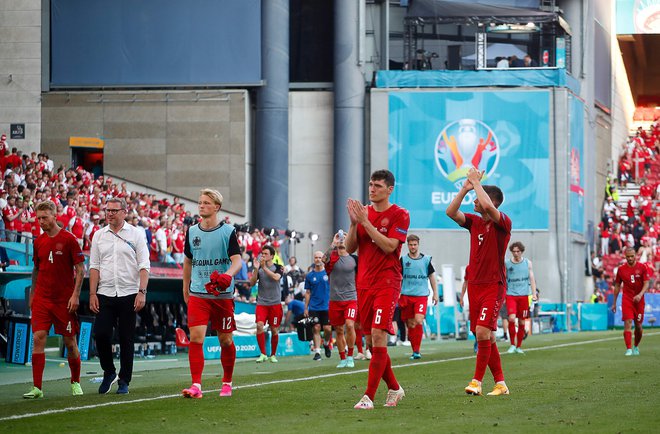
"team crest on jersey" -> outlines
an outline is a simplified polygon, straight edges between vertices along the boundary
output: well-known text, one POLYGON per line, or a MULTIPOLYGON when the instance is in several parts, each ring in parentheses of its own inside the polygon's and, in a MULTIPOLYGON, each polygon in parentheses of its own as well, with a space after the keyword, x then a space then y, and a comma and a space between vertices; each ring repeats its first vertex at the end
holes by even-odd
POLYGON ((199 236, 195 236, 193 239, 193 246, 195 247, 199 247, 201 244, 201 238, 199 236))
POLYGON ((384 226, 387 226, 389 224, 389 220, 388 218, 384 218, 381 220, 381 224, 384 226))
POLYGON ((324 281, 328 281, 328 276, 326 275, 324 275, 323 278, 324 281))

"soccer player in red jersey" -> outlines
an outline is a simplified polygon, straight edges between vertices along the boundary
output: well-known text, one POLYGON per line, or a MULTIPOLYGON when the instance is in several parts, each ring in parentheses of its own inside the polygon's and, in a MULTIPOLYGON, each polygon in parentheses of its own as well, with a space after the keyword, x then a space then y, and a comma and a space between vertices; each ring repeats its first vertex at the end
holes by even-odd
POLYGON ((626 263, 620 266, 617 271, 615 279, 614 292, 614 302, 612 306, 612 311, 616 314, 616 300, 623 284, 622 309, 622 319, 624 322, 624 341, 627 349, 624 356, 640 355, 638 347, 642 338, 643 330, 642 325, 644 317, 644 312, 645 304, 644 295, 648 289, 649 285, 648 269, 644 264, 637 262, 635 251, 633 248, 626 248, 625 253, 626 263), (633 320, 635 324, 634 345, 631 349, 632 341, 632 324, 633 320))
POLYGON ((37 204, 36 215, 41 228, 44 232, 34 241, 34 267, 32 273, 32 284, 29 301, 32 315, 31 322, 33 333, 33 352, 32 359, 33 389, 22 396, 27 399, 43 398, 42 380, 45 363, 45 355, 44 351, 49 329, 53 324, 56 333, 61 334, 68 353, 68 362, 71 373, 71 389, 74 396, 83 394, 80 384, 81 361, 76 338, 79 326, 76 312, 79 305, 79 299, 84 273, 84 258, 75 236, 59 227, 56 218, 56 207, 54 203, 48 201, 37 204))
POLYGON ((505 197, 497 186, 481 185, 483 173, 473 167, 468 171, 467 178, 461 189, 446 210, 446 214, 461 226, 469 230, 471 239, 469 265, 470 277, 468 284, 468 297, 470 308, 470 327, 476 337, 478 347, 474 377, 465 390, 467 394, 482 395, 481 383, 487 367, 491 370, 496 384, 494 390, 487 395, 495 396, 510 394, 505 382, 495 335, 497 328, 497 316, 505 293, 506 273, 504 262, 512 226, 510 218, 498 210, 505 197), (465 214, 459 209, 464 198, 472 189, 476 194, 473 210, 481 215, 465 214))
POLYGON ((408 211, 388 201, 396 183, 394 176, 389 170, 379 170, 371 174, 369 185, 369 194, 370 206, 364 206, 359 201, 349 198, 347 204, 348 212, 351 224, 345 242, 348 254, 358 251, 358 274, 357 278, 358 316, 362 329, 372 347, 372 357, 369 367, 367 388, 363 397, 353 408, 360 409, 373 409, 373 400, 381 378, 387 383, 388 391, 385 406, 394 408, 405 395, 404 391, 395 378, 387 350, 387 332, 393 333, 392 322, 396 303, 399 297, 402 279, 402 270, 399 258, 402 244, 405 242, 410 221, 408 211))

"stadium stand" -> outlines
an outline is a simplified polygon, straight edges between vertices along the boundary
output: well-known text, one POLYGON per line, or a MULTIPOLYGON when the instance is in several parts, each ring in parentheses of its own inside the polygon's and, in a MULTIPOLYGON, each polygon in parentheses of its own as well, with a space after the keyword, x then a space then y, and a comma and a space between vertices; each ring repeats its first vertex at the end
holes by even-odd
MULTIPOLYGON (((660 121, 657 117, 646 130, 641 126, 632 134, 622 148, 617 167, 618 171, 616 177, 610 177, 607 182, 601 220, 599 224, 600 255, 596 255, 592 260, 592 266, 596 283, 597 298, 604 299, 606 295, 612 292, 614 276, 617 268, 623 261, 623 250, 628 247, 633 247, 637 252, 639 262, 646 263, 653 277, 657 276, 660 264, 660 244, 658 240, 660 232, 660 121)), ((657 287, 651 284, 648 292, 655 292, 657 287)))

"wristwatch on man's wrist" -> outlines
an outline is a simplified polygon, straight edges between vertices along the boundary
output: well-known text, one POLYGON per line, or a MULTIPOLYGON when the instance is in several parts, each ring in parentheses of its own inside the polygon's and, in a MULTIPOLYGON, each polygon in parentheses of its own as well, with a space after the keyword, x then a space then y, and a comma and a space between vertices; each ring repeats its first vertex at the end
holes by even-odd
POLYGON ((138 290, 138 292, 144 294, 145 296, 147 292, 146 288, 142 288, 138 290))

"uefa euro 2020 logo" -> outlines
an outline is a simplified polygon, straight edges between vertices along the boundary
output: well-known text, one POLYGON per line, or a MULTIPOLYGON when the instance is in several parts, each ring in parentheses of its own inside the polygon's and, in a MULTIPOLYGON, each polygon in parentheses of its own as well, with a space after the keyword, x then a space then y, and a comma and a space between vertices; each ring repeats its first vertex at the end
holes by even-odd
POLYGON ((459 191, 470 167, 475 167, 485 173, 484 180, 494 173, 499 161, 499 144, 496 135, 488 125, 480 121, 472 119, 460 119, 449 124, 443 129, 436 140, 435 149, 435 160, 438 168, 445 178, 454 183, 459 191))

